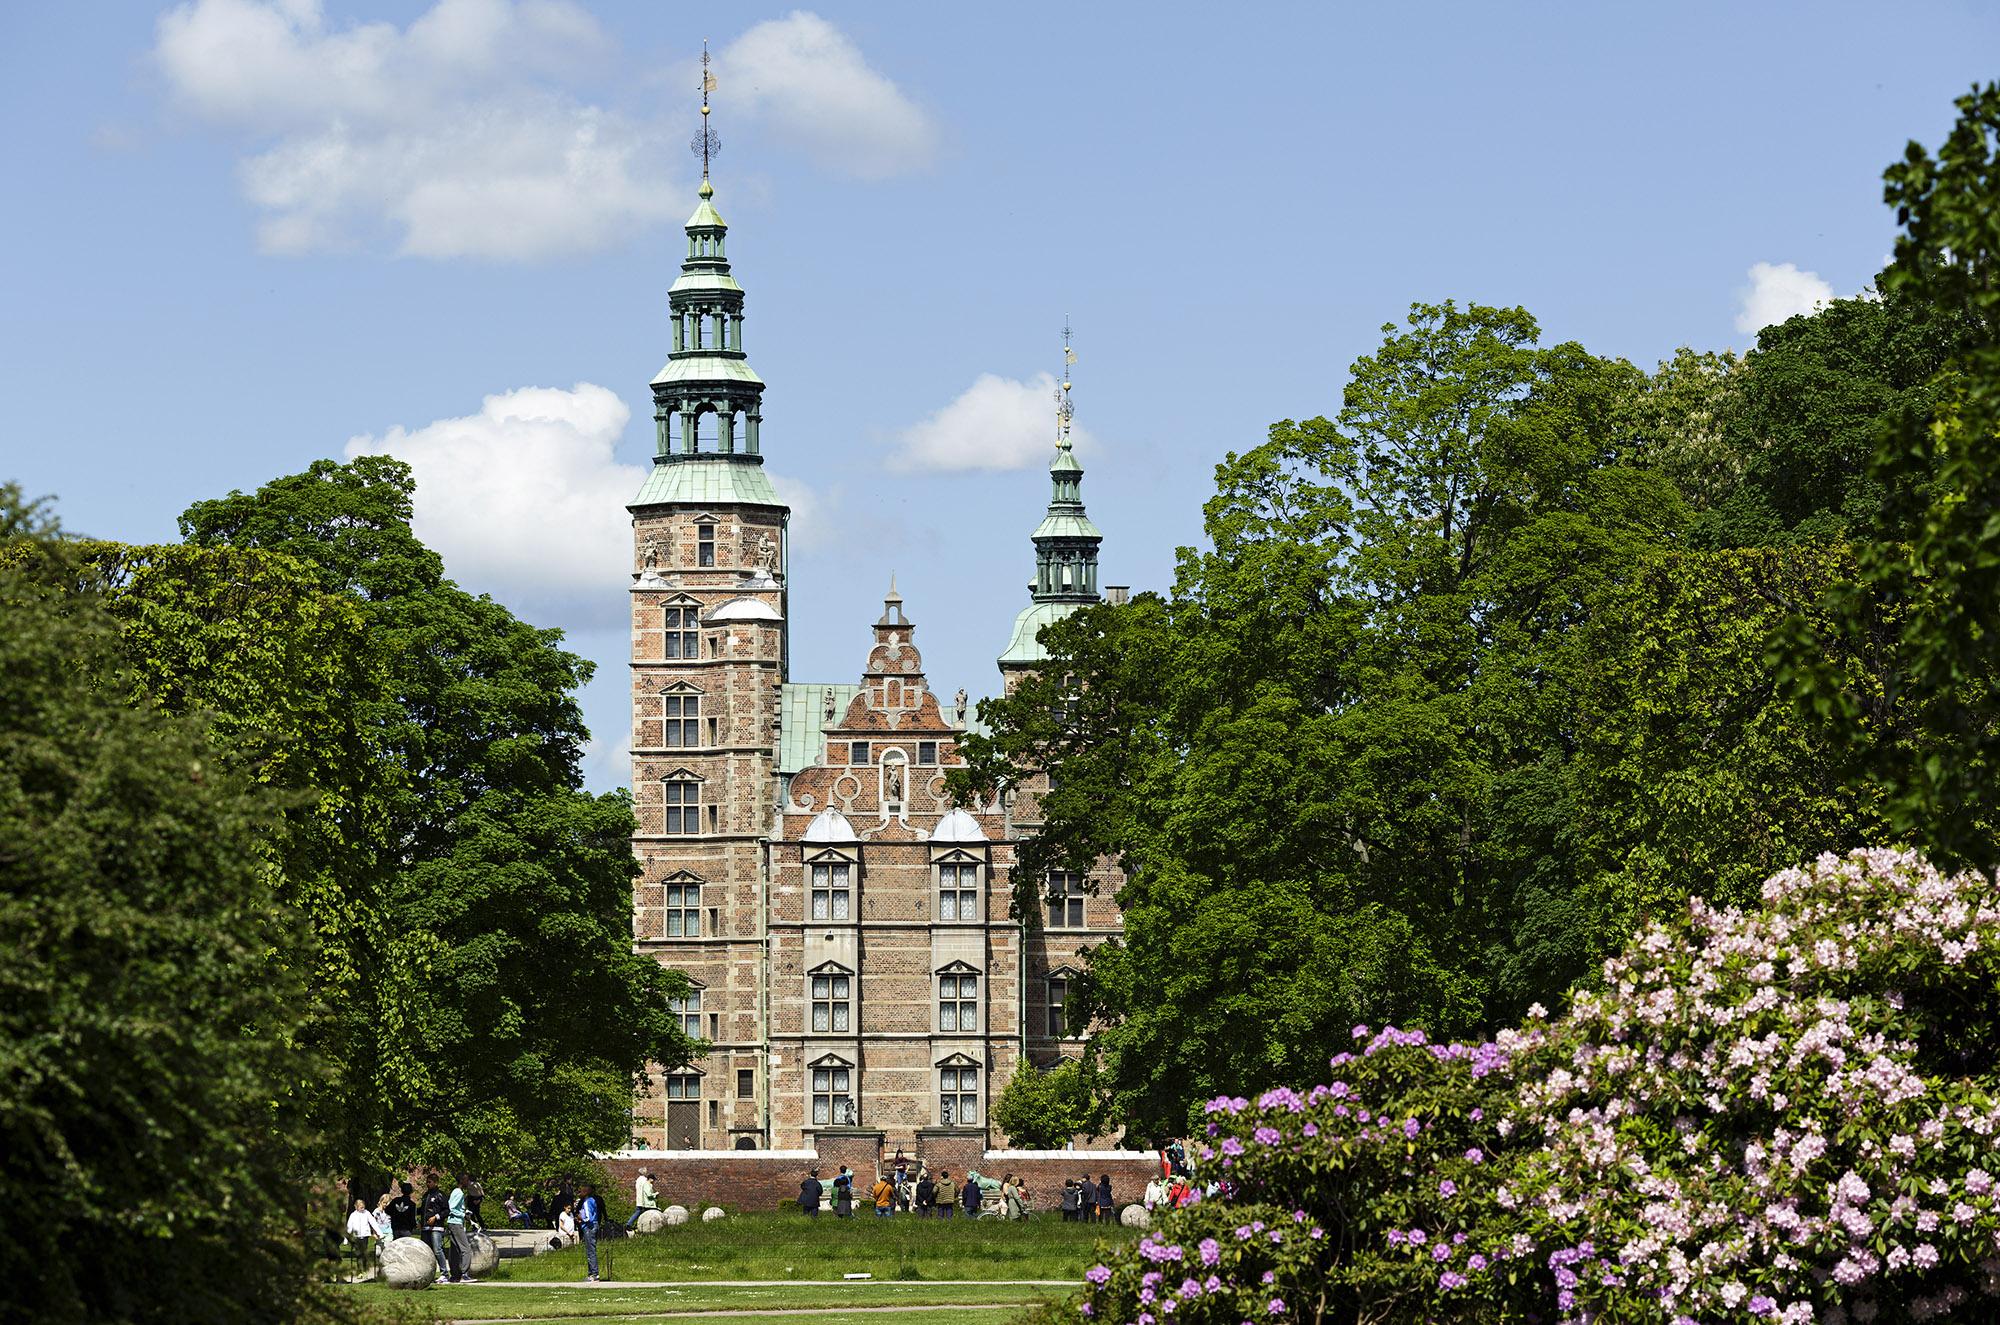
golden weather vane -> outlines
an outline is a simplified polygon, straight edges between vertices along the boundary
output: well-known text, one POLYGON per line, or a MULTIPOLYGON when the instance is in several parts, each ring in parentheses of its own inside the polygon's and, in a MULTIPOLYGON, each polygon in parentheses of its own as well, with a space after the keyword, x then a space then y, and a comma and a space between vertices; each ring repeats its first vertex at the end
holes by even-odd
POLYGON ((1071 386, 1069 367, 1077 362, 1077 357, 1071 346, 1071 327, 1066 313, 1063 331, 1063 345, 1064 365, 1062 379, 1054 394, 1057 406, 1058 435, 1057 443, 1060 448, 1067 448, 1070 444, 1070 425, 1073 414, 1073 406, 1069 397, 1071 386))
POLYGON ((702 119, 700 129, 690 143, 690 150, 701 157, 704 182, 708 179, 711 157, 720 151, 721 144, 719 138, 709 126, 708 116, 712 113, 708 100, 709 93, 717 88, 717 80, 711 71, 707 39, 703 44, 701 88, 702 102, 700 109, 702 119))

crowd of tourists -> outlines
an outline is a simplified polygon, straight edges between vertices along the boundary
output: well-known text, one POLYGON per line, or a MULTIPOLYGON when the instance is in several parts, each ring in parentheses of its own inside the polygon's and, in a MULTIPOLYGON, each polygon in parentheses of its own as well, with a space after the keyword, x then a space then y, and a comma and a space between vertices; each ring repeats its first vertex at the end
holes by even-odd
MULTIPOLYGON (((483 1229, 481 1217, 486 1193, 474 1177, 456 1176, 447 1192, 441 1177, 432 1175, 419 1196, 412 1181, 399 1182, 380 1195, 371 1207, 365 1198, 356 1198, 346 1219, 345 1237, 360 1268, 371 1265, 382 1245, 397 1238, 414 1237, 429 1243, 437 1264, 437 1283, 472 1283, 473 1237, 483 1229)), ((525 1229, 549 1228, 566 1245, 580 1241, 584 1245, 590 1282, 598 1281, 596 1242, 605 1218, 603 1202, 589 1182, 577 1187, 567 1181, 552 1195, 533 1194, 524 1204, 518 1192, 509 1192, 502 1202, 509 1225, 525 1229)), ((650 1199, 650 1174, 643 1178, 650 1199)))
MULTIPOLYGON (((960 1182, 942 1167, 935 1174, 920 1161, 913 1164, 899 1159, 893 1168, 878 1171, 872 1184, 862 1190, 854 1170, 844 1164, 830 1181, 822 1181, 822 1169, 812 1168, 800 1185, 797 1207, 811 1217, 828 1208, 838 1218, 852 1217, 858 1207, 884 1219, 898 1215, 940 1219, 988 1217, 1023 1220, 1036 1210, 1025 1180, 1008 1171, 997 1179, 970 1169, 960 1182)), ((1110 1174, 1092 1178, 1087 1174, 1065 1181, 1059 1205, 1064 1221, 1111 1221, 1116 1219, 1110 1174)))

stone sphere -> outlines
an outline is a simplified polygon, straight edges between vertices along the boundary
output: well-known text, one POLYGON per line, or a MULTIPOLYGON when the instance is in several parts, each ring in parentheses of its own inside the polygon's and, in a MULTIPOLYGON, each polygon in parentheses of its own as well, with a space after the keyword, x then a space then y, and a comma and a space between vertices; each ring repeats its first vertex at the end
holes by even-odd
POLYGON ((656 1233, 666 1227, 669 1221, 665 1212, 655 1209, 648 1209, 640 1213, 634 1230, 640 1234, 649 1234, 656 1233))
POLYGON ((1127 1227, 1143 1229, 1149 1227, 1151 1220, 1150 1214, 1142 1205, 1132 1204, 1124 1207, 1120 1217, 1121 1224, 1127 1227))
POLYGON ((396 1289, 426 1289, 435 1281, 438 1271, 436 1257, 430 1245, 424 1240, 413 1237, 400 1237, 385 1243, 378 1250, 383 1281, 396 1289))
POLYGON ((718 1207, 708 1207, 702 1213, 701 1217, 704 1223, 725 1219, 725 1211, 718 1207))
POLYGON ((474 1277, 483 1278, 491 1274, 499 1265, 499 1249, 494 1240, 481 1230, 471 1235, 471 1255, 469 1271, 474 1277))
POLYGON ((690 1214, 686 1207, 678 1205, 670 1205, 664 1209, 663 1213, 667 1224, 673 1226, 685 1225, 689 1220, 690 1214))

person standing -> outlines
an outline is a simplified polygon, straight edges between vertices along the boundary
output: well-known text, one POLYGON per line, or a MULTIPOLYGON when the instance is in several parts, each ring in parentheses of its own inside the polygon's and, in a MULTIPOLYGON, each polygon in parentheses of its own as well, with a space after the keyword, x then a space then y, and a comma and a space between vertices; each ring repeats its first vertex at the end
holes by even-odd
POLYGON ((895 1198, 895 1186, 887 1175, 878 1173, 878 1178, 871 1189, 870 1194, 873 1200, 876 1218, 890 1217, 893 1213, 893 1205, 895 1198))
POLYGON ((356 1262, 356 1270, 352 1282, 358 1282, 362 1272, 370 1263, 370 1250, 376 1234, 374 1222, 369 1212, 365 1198, 356 1198, 346 1220, 346 1236, 352 1247, 356 1262))
POLYGON ((1078 1207, 1078 1192, 1076 1179, 1065 1179, 1060 1202, 1061 1217, 1064 1222, 1076 1222, 1078 1207))
POLYGON ((1082 1222, 1094 1222, 1096 1215, 1097 1192, 1096 1187, 1089 1174, 1080 1175, 1077 1185, 1078 1219, 1082 1222))
POLYGON ((483 1186, 475 1175, 463 1180, 466 1198, 466 1205, 470 1226, 475 1229, 483 1227, 482 1207, 485 1193, 483 1186))
POLYGON ((559 1238, 558 1245, 574 1245, 578 1235, 574 1211, 570 1206, 564 1206, 558 1213, 555 1223, 555 1228, 559 1238))
POLYGON ((819 1214, 824 1193, 823 1185, 819 1179, 819 1169, 811 1168, 807 1177, 801 1182, 798 1203, 803 1213, 815 1217, 819 1214))
POLYGON ((1116 1217, 1110 1177, 1108 1173, 1100 1175, 1097 1186, 1097 1198, 1098 1218, 1100 1222, 1114 1222, 1116 1217))
POLYGON ((1027 1210, 1025 1195, 1018 1181, 1011 1173, 1004 1175, 1001 1189, 1003 1217, 1016 1220, 1026 1218, 1027 1210))
POLYGON ((392 1238, 417 1236, 420 1221, 417 1203, 412 1199, 413 1187, 407 1180, 398 1185, 397 1193, 389 1200, 387 1208, 392 1238))
POLYGON ((471 1274, 472 1246, 467 1224, 469 1213, 464 1177, 458 1175, 448 1199, 446 1224, 456 1251, 458 1266, 458 1283, 476 1283, 471 1274))
POLYGON ((851 1217, 853 1200, 853 1176, 849 1167, 843 1164, 833 1183, 833 1204, 836 1217, 843 1218, 851 1217))
POLYGON ((957 1195, 957 1189, 947 1170, 940 1170, 938 1179, 934 1186, 935 1207, 940 1218, 948 1220, 953 1217, 957 1195))
POLYGON ((597 1239, 602 1217, 602 1202, 596 1194, 592 1184, 586 1183, 582 1185, 577 1214, 577 1227, 585 1249, 587 1272, 586 1282, 594 1283, 599 1282, 597 1251, 597 1239))
POLYGON ((370 1217, 379 1243, 385 1244, 392 1239, 395 1234, 388 1207, 391 1199, 390 1193, 384 1192, 378 1199, 370 1217))
POLYGON ((650 1170, 642 1169, 635 1180, 634 1189, 635 1207, 626 1225, 628 1231, 634 1229, 642 1213, 647 1210, 657 1209, 657 1195, 650 1170))
POLYGON ((975 1170, 969 1170, 961 1189, 961 1197, 966 1217, 970 1219, 977 1218, 981 1213, 984 1194, 983 1181, 980 1174, 975 1170))
POLYGON ((436 1282, 445 1283, 451 1280, 451 1263, 447 1249, 449 1235, 446 1223, 449 1212, 449 1203, 436 1175, 428 1176, 420 1210, 422 1229, 433 1250, 438 1266, 438 1277, 436 1282))
POLYGON ((1146 1185, 1142 1199, 1142 1204, 1150 1212, 1165 1206, 1167 1202, 1167 1183, 1163 1177, 1156 1175, 1150 1179, 1146 1185))
POLYGON ((933 1216, 936 1193, 936 1184, 926 1168, 919 1172, 913 1194, 914 1212, 918 1218, 929 1218, 933 1216))

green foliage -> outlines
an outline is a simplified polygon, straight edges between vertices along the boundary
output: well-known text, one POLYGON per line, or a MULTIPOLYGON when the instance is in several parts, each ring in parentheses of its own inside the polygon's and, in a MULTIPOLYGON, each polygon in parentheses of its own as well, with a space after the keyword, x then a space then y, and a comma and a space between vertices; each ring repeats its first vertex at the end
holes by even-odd
POLYGON ((124 665, 117 624, 78 583, 83 573, 46 516, 9 484, 0 494, 0 845, 0 1201, 11 1214, 0 1228, 0 1273, 7 1319, 225 1322, 299 1319, 310 1313, 306 1266, 288 1227, 303 1204, 285 1138, 298 1121, 273 1101, 273 1083, 311 1080, 314 1068, 298 1047, 302 993, 297 974, 275 957, 296 943, 293 917, 278 903, 263 842, 282 805, 216 752, 203 722, 130 704, 137 679, 124 665))
POLYGON ((1851 776, 1878 789, 1897 834, 1946 864, 2000 865, 2000 655, 2000 400, 2000 209, 1993 204, 2000 187, 2000 85, 1988 85, 1959 100, 1960 118, 1935 158, 1916 142, 1886 174, 1885 196, 1905 228, 1883 282, 1891 299, 1920 303, 1957 330, 1950 368, 1935 409, 1910 406, 1886 412, 1879 423, 1869 477, 1889 497, 1857 547, 1854 585, 1832 595, 1835 627, 1796 622, 1779 648, 1780 661, 1814 714, 1848 757, 1851 776), (1860 691, 1821 662, 1832 639, 1880 649, 1888 660, 1880 692, 1860 691), (1879 748, 1867 736, 1888 722, 1908 723, 1916 738, 1897 749, 1879 748))
POLYGON ((1095 1077, 1094 1059, 1066 1058, 1044 1069, 1024 1061, 1019 1064, 1004 1089, 989 1109, 989 1120, 1005 1134, 1012 1145, 1033 1149, 1058 1149, 1069 1145, 1076 1137, 1096 1135, 1103 1126, 1101 1095, 1095 1077))
POLYGON ((188 549, 135 554, 147 565, 179 568, 129 585, 135 646, 155 670, 184 677, 186 703, 218 708, 254 751, 270 750, 343 829, 331 839, 329 905, 310 908, 316 924, 361 936, 358 959, 318 988, 348 1025, 336 1088, 324 1101, 337 1163, 357 1173, 414 1163, 520 1171, 624 1143, 634 1079, 649 1061, 672 1067, 689 1061, 693 1047, 665 1006, 681 980, 631 949, 630 803, 581 791, 578 763, 586 735, 574 697, 591 665, 560 647, 561 632, 529 627, 490 599, 461 591, 410 529, 412 483, 406 466, 378 456, 343 465, 325 461, 248 494, 195 504, 181 519, 188 549), (240 647, 241 624, 231 616, 244 567, 287 567, 285 592, 254 626, 286 635, 263 652, 240 647), (333 681, 328 725, 268 721, 266 692, 312 714, 315 686, 333 681), (150 628, 169 621, 184 653, 172 656, 150 628))

